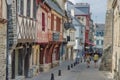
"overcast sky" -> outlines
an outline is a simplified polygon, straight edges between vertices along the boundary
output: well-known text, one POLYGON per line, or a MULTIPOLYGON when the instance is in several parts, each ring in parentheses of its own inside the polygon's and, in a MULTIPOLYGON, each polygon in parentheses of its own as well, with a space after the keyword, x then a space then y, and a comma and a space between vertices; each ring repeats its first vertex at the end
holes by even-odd
POLYGON ((80 2, 85 3, 89 3, 91 8, 92 16, 92 20, 93 18, 94 22, 101 23, 105 23, 105 18, 106 10, 107 0, 68 0, 71 1, 74 3, 79 3, 80 2))

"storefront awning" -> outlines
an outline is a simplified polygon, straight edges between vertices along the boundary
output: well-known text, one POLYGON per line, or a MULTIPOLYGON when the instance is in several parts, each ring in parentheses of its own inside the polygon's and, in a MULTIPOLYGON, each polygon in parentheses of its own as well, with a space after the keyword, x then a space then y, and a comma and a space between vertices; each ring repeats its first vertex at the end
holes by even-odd
POLYGON ((84 42, 89 45, 95 46, 95 44, 89 41, 84 42))

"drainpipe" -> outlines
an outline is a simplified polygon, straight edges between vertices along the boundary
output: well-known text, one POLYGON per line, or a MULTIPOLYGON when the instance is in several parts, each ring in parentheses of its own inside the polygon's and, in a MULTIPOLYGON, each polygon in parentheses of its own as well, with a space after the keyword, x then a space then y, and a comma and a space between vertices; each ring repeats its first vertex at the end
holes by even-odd
MULTIPOLYGON (((7 47, 6 50, 7 48, 6 53, 6 80, 9 80, 9 72, 8 69, 9 71, 8 67, 9 63, 8 62, 9 53, 8 48, 9 50, 9 46, 8 43, 9 45, 8 38, 8 25, 9 25, 7 21, 7 30, 6 35, 7 33, 6 39, 7 45, 6 43, 7 47)), ((7 0, 5 0, 7 9, 7 18, 9 22, 8 15, 9 15, 8 12, 9 11, 8 6, 9 8, 7 0)))
MULTIPOLYGON (((6 80, 10 80, 8 78, 8 28, 6 34, 7 34, 6 39, 7 44, 5 45, 7 45, 6 48, 7 46, 6 51, 6 80)), ((5 0, 7 8, 7 12, 6 10, 7 14, 7 20, 8 18, 8 7, 7 0, 5 0)), ((8 27, 8 22, 7 25, 8 27)))
POLYGON ((114 17, 113 13, 114 15, 114 10, 112 8, 112 54, 113 52, 113 42, 114 38, 113 40, 114 36, 113 37, 114 34, 114 17))
MULTIPOLYGON (((113 7, 111 11, 112 11, 112 48, 111 53, 113 57, 113 52, 114 40, 114 12, 113 7)), ((112 63, 113 63, 113 62, 112 61, 112 63)), ((112 71, 111 70, 111 72, 112 72, 112 71)))
POLYGON ((7 27, 7 33, 6 31, 7 34, 6 39, 7 45, 6 43, 7 47, 6 50, 7 48, 6 53, 6 80, 10 80, 11 76, 10 77, 11 73, 11 69, 9 69, 11 62, 11 56, 9 52, 10 52, 9 49, 9 37, 8 32, 9 34, 8 26, 12 24, 10 23, 12 23, 10 19, 10 15, 11 15, 13 14, 8 12, 11 10, 11 7, 10 7, 12 3, 13 0, 5 0, 7 9, 7 20, 8 18, 7 27))

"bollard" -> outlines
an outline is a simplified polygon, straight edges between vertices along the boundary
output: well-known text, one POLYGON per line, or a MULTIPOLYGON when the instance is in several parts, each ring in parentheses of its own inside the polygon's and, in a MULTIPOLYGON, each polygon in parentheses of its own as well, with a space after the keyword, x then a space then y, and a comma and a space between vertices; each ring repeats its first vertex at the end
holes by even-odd
POLYGON ((74 67, 76 65, 74 61, 74 67))
POLYGON ((76 63, 77 66, 78 62, 78 60, 76 63))
POLYGON ((68 64, 68 70, 70 70, 70 66, 68 64))
POLYGON ((49 80, 54 80, 54 74, 52 73, 51 75, 51 79, 49 80))
POLYGON ((73 68, 73 64, 71 64, 71 68, 73 68))
POLYGON ((82 64, 82 59, 81 62, 82 64))
POLYGON ((61 70, 58 71, 58 76, 61 76, 61 70))

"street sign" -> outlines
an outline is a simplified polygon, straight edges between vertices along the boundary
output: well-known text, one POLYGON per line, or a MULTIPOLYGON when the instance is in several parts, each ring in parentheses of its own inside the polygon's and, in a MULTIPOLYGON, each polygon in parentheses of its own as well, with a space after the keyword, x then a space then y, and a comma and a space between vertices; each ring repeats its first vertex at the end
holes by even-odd
POLYGON ((55 33, 53 33, 53 41, 58 41, 59 39, 60 34, 57 32, 55 33))

